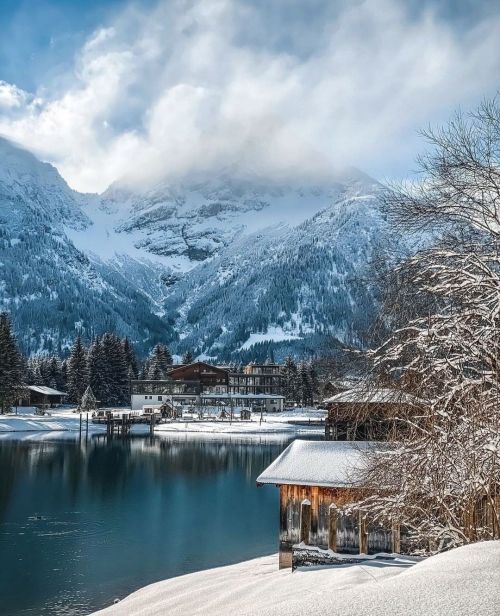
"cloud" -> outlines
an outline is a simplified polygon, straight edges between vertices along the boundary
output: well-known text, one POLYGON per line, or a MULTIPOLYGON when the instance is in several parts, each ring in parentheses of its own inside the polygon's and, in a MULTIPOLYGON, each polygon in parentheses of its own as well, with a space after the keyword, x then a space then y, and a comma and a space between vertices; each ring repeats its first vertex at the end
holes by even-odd
POLYGON ((0 80, 0 109, 11 110, 18 109, 26 105, 30 97, 28 93, 14 85, 0 80))
POLYGON ((287 12, 297 9, 295 2, 281 4, 282 11, 266 21, 265 4, 252 4, 243 0, 205 0, 201 2, 162 2, 145 12, 132 4, 114 19, 113 23, 94 32, 76 56, 72 73, 59 81, 65 85, 62 91, 50 91, 42 87, 31 96, 12 85, 0 82, 0 132, 54 163, 73 188, 99 192, 117 179, 134 183, 219 169, 236 163, 243 170, 280 178, 323 175, 333 166, 352 164, 379 175, 402 173, 409 168, 418 148, 416 130, 431 121, 443 121, 456 106, 474 104, 484 95, 495 94, 500 66, 500 11, 459 30, 429 9, 409 12, 398 0, 380 0, 339 3, 335 11, 325 11, 322 22, 307 19, 302 5, 301 19, 291 22, 287 12))

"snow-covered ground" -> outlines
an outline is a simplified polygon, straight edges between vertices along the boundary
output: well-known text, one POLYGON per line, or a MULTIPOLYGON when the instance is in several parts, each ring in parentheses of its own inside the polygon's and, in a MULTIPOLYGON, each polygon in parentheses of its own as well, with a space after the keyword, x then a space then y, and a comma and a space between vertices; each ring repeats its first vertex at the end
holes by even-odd
MULTIPOLYGON (((79 414, 74 413, 71 409, 52 409, 49 411, 50 415, 42 416, 35 415, 34 408, 28 407, 20 407, 17 414, 12 413, 4 415, 0 415, 0 434, 12 432, 42 432, 79 431, 80 421, 79 414)), ((93 425, 89 420, 89 431, 106 431, 105 426, 93 425)), ((85 431, 85 419, 83 418, 82 427, 85 431)))
MULTIPOLYGON (((307 425, 309 420, 316 421, 324 417, 325 411, 318 411, 314 409, 294 409, 293 411, 264 415, 262 423, 259 414, 254 414, 251 420, 243 421, 236 419, 231 422, 217 419, 203 420, 194 419, 178 420, 157 425, 154 432, 158 434, 183 433, 228 434, 240 435, 283 434, 323 434, 324 426, 316 424, 307 425), (289 422, 300 422, 305 425, 299 425, 289 422)), ((78 432, 80 428, 80 421, 79 414, 74 413, 72 409, 50 409, 50 416, 36 416, 33 408, 20 408, 17 414, 0 415, 0 438, 4 435, 17 432, 60 432, 65 431, 78 432)), ((102 433, 106 431, 105 425, 99 424, 93 424, 89 419, 89 433, 102 433)), ((145 424, 133 425, 132 433, 145 433, 149 432, 149 426, 145 424)), ((82 423, 82 429, 85 430, 85 417, 82 423)))
POLYGON ((382 616, 494 616, 499 613, 500 599, 500 540, 470 545, 432 557, 416 564, 403 558, 392 561, 373 561, 351 565, 302 568, 292 573, 288 570, 278 570, 276 555, 264 557, 234 565, 191 574, 160 582, 139 590, 117 604, 96 613, 102 616, 191 616, 199 614, 206 616, 242 616, 249 615, 270 616, 359 616, 363 614, 382 616))

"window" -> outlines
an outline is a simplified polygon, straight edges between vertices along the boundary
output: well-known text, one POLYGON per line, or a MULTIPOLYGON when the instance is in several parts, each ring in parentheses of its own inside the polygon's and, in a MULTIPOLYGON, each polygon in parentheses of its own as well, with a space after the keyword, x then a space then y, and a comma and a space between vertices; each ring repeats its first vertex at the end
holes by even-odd
POLYGON ((158 401, 162 401, 162 396, 160 396, 162 395, 158 396, 158 401))

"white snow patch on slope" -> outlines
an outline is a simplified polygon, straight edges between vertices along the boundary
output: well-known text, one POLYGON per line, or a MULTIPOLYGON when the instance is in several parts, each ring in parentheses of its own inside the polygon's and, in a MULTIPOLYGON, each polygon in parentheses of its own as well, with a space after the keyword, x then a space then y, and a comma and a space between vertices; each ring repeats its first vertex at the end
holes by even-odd
POLYGON ((252 333, 239 350, 244 350, 248 349, 255 344, 263 342, 276 342, 299 339, 302 337, 290 332, 285 332, 280 326, 270 326, 265 333, 252 333))
POLYGON ((124 255, 143 263, 155 263, 180 272, 188 271, 197 265, 182 255, 164 256, 155 254, 144 248, 136 248, 135 243, 142 237, 139 232, 125 233, 116 232, 116 228, 121 220, 118 215, 107 212, 100 208, 96 197, 86 208, 85 212, 93 224, 86 229, 78 230, 67 228, 65 232, 76 248, 86 254, 95 256, 105 262, 124 255))
POLYGON ((359 616, 363 614, 374 614, 378 616, 497 616, 500 603, 500 541, 492 541, 467 546, 436 556, 414 565, 404 559, 389 561, 367 561, 362 564, 322 567, 301 568, 293 573, 289 570, 278 570, 277 556, 269 556, 233 565, 187 575, 157 583, 139 590, 121 602, 97 613, 101 616, 192 616, 200 614, 207 616, 250 616, 359 616))

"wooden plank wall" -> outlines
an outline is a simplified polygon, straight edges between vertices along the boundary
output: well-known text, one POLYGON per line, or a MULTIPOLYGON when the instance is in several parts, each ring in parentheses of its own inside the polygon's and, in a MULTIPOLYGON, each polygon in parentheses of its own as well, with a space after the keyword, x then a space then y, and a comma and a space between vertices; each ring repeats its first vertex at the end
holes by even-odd
POLYGON ((369 525, 362 517, 345 515, 341 510, 344 506, 361 498, 363 492, 353 489, 333 489, 310 486, 282 485, 280 489, 280 549, 286 550, 301 542, 324 549, 336 547, 336 551, 356 554, 360 552, 360 545, 364 553, 393 552, 393 529, 369 525), (306 529, 302 528, 301 535, 301 518, 307 522, 306 529), (306 534, 309 539, 305 540, 306 534))

